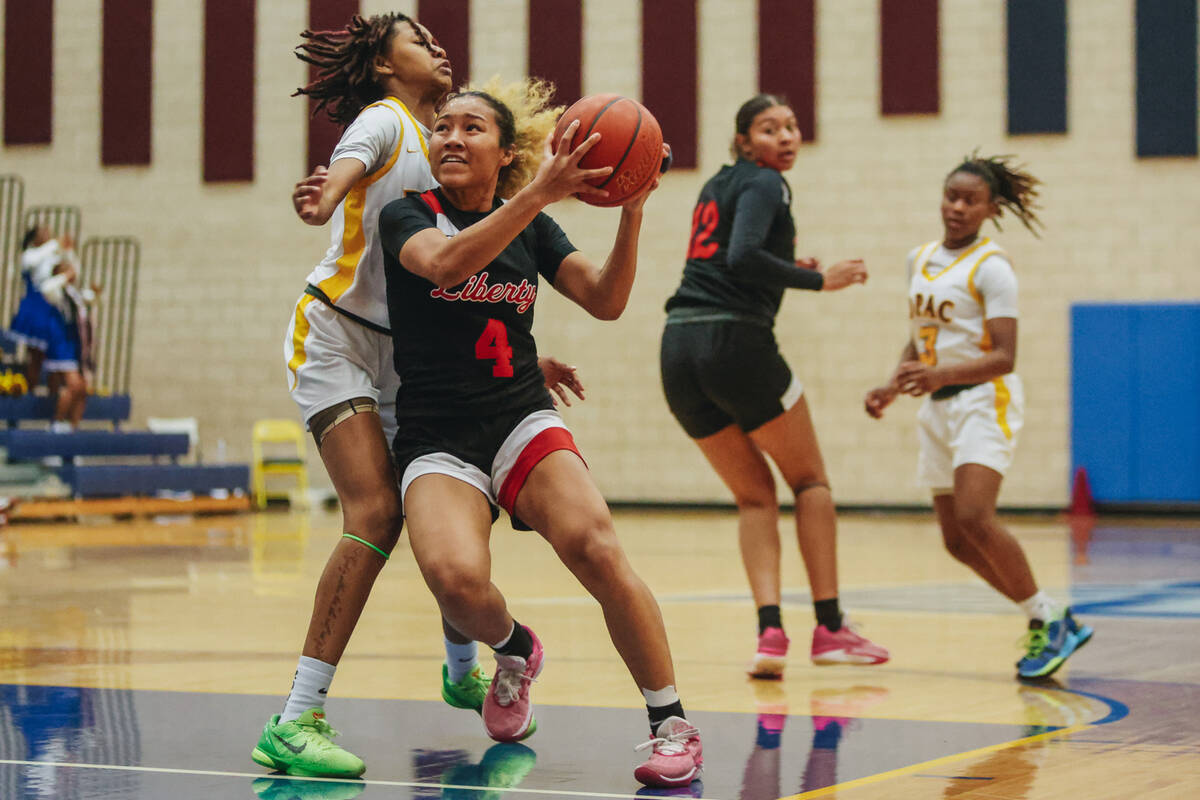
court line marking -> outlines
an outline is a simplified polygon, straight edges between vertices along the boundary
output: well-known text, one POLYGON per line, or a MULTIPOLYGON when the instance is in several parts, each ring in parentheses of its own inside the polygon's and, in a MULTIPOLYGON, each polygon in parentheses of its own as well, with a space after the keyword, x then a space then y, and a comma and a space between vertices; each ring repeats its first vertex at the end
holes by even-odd
POLYGON ((1075 733, 1119 721, 1128 715, 1129 709, 1127 705, 1112 698, 1089 692, 1062 687, 1055 687, 1060 691, 1099 700, 1109 706, 1109 714, 1097 721, 1076 724, 1039 734, 983 747, 957 754, 949 755, 872 775, 785 797, 779 800, 808 800, 821 797, 844 790, 877 783, 892 778, 916 773, 964 759, 1075 733))
MULTIPOLYGON (((299 781, 317 783, 346 783, 365 786, 381 786, 407 788, 419 788, 439 790, 452 789, 482 792, 493 791, 497 787, 399 781, 320 778, 312 778, 272 774, 208 770, 204 770, 70 762, 0 759, 0 764, 22 767, 44 767, 84 769, 165 774, 299 781)), ((519 787, 504 787, 505 793, 568 797, 601 798, 608 800, 637 800, 637 795, 630 793, 623 794, 525 788, 519 787)))
POLYGON ((1068 727, 1007 742, 1000 743, 934 759, 916 764, 848 781, 836 783, 827 787, 784 797, 779 800, 809 800, 848 790, 923 771, 930 768, 977 756, 1079 732, 1094 727, 1090 722, 1068 727))

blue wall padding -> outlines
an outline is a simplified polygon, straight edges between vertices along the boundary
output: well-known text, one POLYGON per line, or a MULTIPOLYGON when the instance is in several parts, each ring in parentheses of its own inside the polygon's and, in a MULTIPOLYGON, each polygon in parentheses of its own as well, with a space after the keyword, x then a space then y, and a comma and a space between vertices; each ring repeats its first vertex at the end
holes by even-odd
POLYGON ((1197 156, 1197 3, 1192 0, 1136 0, 1136 147, 1138 156, 1197 156))
POLYGON ((1076 304, 1071 311, 1072 418, 1071 423, 1072 468, 1085 467, 1094 498, 1101 503, 1200 503, 1200 304, 1076 304))
POLYGON ((1007 0, 1007 17, 1008 132, 1012 134, 1063 133, 1067 132, 1067 19, 1066 0, 1007 0))

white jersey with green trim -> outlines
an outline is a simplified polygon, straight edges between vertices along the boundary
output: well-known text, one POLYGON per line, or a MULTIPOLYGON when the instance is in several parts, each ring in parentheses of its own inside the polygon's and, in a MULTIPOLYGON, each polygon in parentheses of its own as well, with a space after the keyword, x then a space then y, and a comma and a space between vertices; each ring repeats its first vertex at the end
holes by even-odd
POLYGON ((1006 254, 987 237, 981 237, 969 245, 956 249, 947 249, 940 241, 930 242, 911 251, 908 257, 909 287, 909 312, 912 340, 921 361, 930 366, 951 366, 978 358, 992 348, 984 321, 997 318, 1017 318, 1017 283, 1015 273, 1006 254))
POLYGON ((355 158, 365 164, 366 172, 350 189, 331 217, 331 245, 325 256, 308 277, 308 283, 321 289, 338 308, 385 328, 389 328, 382 252, 377 235, 379 211, 389 202, 405 196, 406 192, 423 192, 435 187, 428 155, 428 130, 419 123, 399 99, 389 97, 365 107, 345 131, 330 157, 330 165, 343 158, 355 158))

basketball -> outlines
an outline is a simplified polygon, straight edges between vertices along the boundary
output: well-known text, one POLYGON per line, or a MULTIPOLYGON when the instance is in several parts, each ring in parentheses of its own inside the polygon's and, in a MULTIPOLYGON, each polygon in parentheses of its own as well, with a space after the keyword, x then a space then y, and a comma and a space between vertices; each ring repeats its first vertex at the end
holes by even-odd
POLYGON ((580 166, 589 169, 611 166, 614 171, 608 175, 590 183, 609 192, 608 197, 579 196, 581 200, 594 206, 609 207, 620 206, 647 186, 659 172, 663 161, 662 150, 663 139, 661 129, 655 117, 639 102, 616 94, 601 94, 584 97, 568 108, 558 120, 551 146, 556 150, 564 132, 571 122, 578 118, 580 125, 570 145, 572 150, 594 132, 600 132, 602 139, 580 160, 580 166))

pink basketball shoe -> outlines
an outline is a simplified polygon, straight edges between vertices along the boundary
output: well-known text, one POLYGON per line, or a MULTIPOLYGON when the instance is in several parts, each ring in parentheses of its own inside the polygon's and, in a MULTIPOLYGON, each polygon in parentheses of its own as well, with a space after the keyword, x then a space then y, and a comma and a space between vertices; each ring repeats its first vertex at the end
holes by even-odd
POLYGON ((533 641, 533 650, 528 659, 517 656, 494 654, 497 666, 482 707, 482 716, 488 736, 497 741, 514 742, 527 738, 537 730, 530 695, 530 683, 536 679, 542 669, 544 653, 539 639, 528 627, 523 626, 533 641))
POLYGON ((789 644, 789 640, 782 629, 775 627, 767 627, 759 637, 756 652, 747 670, 751 678, 774 680, 782 679, 789 644))
POLYGON ((645 786, 664 788, 686 786, 698 777, 703 764, 702 747, 699 731, 686 720, 673 715, 660 724, 654 737, 638 746, 634 750, 652 749, 650 757, 635 769, 634 777, 645 786))
POLYGON ((887 650, 855 632, 847 620, 843 620, 843 625, 838 631, 833 632, 823 625, 819 625, 814 629, 811 654, 811 660, 818 665, 846 664, 867 665, 882 664, 890 658, 887 650))

